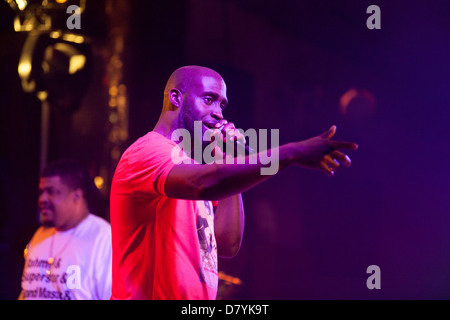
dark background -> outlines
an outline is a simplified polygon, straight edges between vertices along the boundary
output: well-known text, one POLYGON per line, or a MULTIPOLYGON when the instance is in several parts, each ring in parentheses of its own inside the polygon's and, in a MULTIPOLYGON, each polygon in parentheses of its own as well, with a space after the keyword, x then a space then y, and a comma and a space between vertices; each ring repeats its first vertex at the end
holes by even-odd
MULTIPOLYGON (((225 115, 241 128, 280 129, 280 143, 309 138, 337 124, 336 139, 356 141, 361 149, 351 153, 352 167, 340 169, 332 179, 316 171, 290 168, 243 195, 246 205, 246 229, 242 249, 235 259, 220 261, 219 270, 242 280, 242 286, 222 285, 221 297, 225 299, 450 299, 450 214, 449 197, 450 155, 448 139, 450 90, 450 5, 448 1, 403 1, 207 0, 155 1, 127 0, 129 12, 123 55, 123 81, 126 85, 129 110, 129 136, 123 148, 153 128, 161 110, 163 88, 170 73, 180 65, 199 64, 214 68, 222 74, 227 84, 230 103, 225 115), (367 99, 355 99, 343 114, 340 110, 340 98, 351 88, 369 91, 376 100, 374 109, 367 99), (381 8, 381 30, 368 30, 366 8, 373 3, 381 8), (368 290, 366 284, 370 264, 381 268, 381 289, 368 290)), ((40 103, 34 95, 22 92, 17 66, 26 34, 13 32, 14 13, 5 1, 0 4, 0 142, 0 299, 15 299, 19 293, 24 248, 38 225, 36 209, 40 148, 40 103)), ((64 113, 56 108, 52 111, 49 158, 76 157, 86 163, 95 176, 108 167, 107 177, 111 177, 114 167, 108 152, 108 102, 104 76, 107 69, 98 48, 105 48, 107 30, 115 24, 102 21, 102 6, 97 4, 96 13, 82 30, 94 34, 92 69, 85 91, 73 86, 82 99, 76 112, 64 113)), ((108 191, 106 187, 96 213, 108 219, 108 191)))

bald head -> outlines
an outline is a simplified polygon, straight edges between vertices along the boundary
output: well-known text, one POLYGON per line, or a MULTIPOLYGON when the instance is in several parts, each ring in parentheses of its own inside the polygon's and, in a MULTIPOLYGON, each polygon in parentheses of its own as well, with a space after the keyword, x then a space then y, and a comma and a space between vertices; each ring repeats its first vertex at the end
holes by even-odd
POLYGON ((164 92, 166 95, 171 89, 175 88, 179 90, 183 93, 186 92, 191 84, 194 84, 201 80, 202 77, 211 77, 223 80, 220 74, 213 70, 209 68, 195 65, 181 67, 177 69, 172 73, 167 82, 164 92))
POLYGON ((192 65, 182 67, 174 71, 169 78, 165 87, 164 94, 163 108, 159 119, 154 130, 169 138, 175 129, 184 128, 193 133, 194 122, 199 121, 203 122, 205 130, 212 125, 223 119, 222 111, 228 103, 226 90, 226 85, 220 74, 210 68, 192 65))

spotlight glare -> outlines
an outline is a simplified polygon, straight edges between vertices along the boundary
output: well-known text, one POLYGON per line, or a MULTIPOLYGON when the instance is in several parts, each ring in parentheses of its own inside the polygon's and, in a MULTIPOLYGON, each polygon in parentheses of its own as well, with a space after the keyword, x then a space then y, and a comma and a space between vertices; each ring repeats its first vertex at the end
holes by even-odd
POLYGON ((71 57, 70 56, 69 67, 69 74, 74 74, 78 71, 82 69, 85 65, 86 61, 86 57, 83 55, 75 55, 71 57))
POLYGON ((81 44, 85 42, 85 38, 83 36, 79 35, 71 34, 72 33, 67 33, 62 35, 62 39, 69 42, 73 42, 76 43, 81 44))
POLYGON ((28 77, 32 69, 31 63, 28 61, 22 61, 21 63, 20 61, 18 68, 18 72, 21 77, 28 77))
POLYGON ((57 39, 61 37, 61 31, 53 31, 49 33, 49 37, 54 38, 52 39, 57 39))
POLYGON ((37 96, 39 100, 44 101, 48 98, 48 92, 44 90, 45 91, 41 91, 37 92, 37 96))
POLYGON ((19 10, 23 11, 26 7, 28 4, 26 0, 16 0, 17 8, 18 6, 19 10))
POLYGON ((103 177, 99 176, 96 176, 94 179, 95 186, 100 190, 101 189, 104 187, 104 181, 103 177))

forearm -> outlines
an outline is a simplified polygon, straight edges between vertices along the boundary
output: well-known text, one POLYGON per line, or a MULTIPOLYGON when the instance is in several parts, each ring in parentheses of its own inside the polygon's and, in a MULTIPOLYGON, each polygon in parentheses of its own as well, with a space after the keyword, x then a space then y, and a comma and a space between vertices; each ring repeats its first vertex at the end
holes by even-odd
MULTIPOLYGON (((245 164, 220 164, 216 163, 203 165, 197 164, 181 164, 174 167, 171 171, 166 181, 165 191, 167 196, 177 198, 196 200, 218 200, 241 193, 248 190, 271 177, 271 175, 265 175, 261 174, 261 170, 269 166, 264 160, 264 154, 257 154, 246 157, 245 164)), ((293 162, 292 156, 291 143, 283 146, 270 150, 271 153, 277 153, 276 161, 278 166, 277 172, 281 171, 293 162)))
POLYGON ((332 177, 341 163, 348 167, 351 163, 350 158, 339 150, 344 149, 356 150, 358 145, 351 142, 330 140, 336 132, 336 127, 332 126, 329 130, 315 137, 302 141, 290 143, 270 150, 271 154, 267 157, 265 152, 260 153, 246 157, 244 164, 220 164, 216 163, 204 165, 182 164, 174 167, 169 174, 165 187, 166 195, 173 198, 197 200, 219 200, 229 196, 244 192, 262 182, 292 164, 296 164, 305 168, 318 170, 332 177), (269 174, 265 173, 268 167, 276 164, 276 170, 269 170, 269 174), (275 154, 275 163, 267 163, 267 159, 273 158, 275 154))
POLYGON ((245 220, 244 208, 241 194, 237 194, 220 200, 215 212, 215 220, 214 225, 215 235, 218 247, 218 254, 222 257, 232 257, 236 255, 240 248, 242 242, 245 220))

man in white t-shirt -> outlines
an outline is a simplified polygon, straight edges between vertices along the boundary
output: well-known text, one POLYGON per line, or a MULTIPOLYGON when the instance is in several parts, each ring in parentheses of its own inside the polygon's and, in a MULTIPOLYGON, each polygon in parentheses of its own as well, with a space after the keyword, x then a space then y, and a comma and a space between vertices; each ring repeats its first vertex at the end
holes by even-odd
POLYGON ((111 231, 109 223, 103 219, 90 213, 90 205, 92 186, 92 180, 86 170, 77 162, 73 160, 61 160, 49 164, 43 171, 40 179, 38 204, 40 213, 41 226, 36 231, 25 250, 25 263, 22 278, 22 290, 18 299, 34 299, 41 300, 45 299, 68 300, 78 299, 87 300, 105 300, 111 298, 112 268, 111 231))

